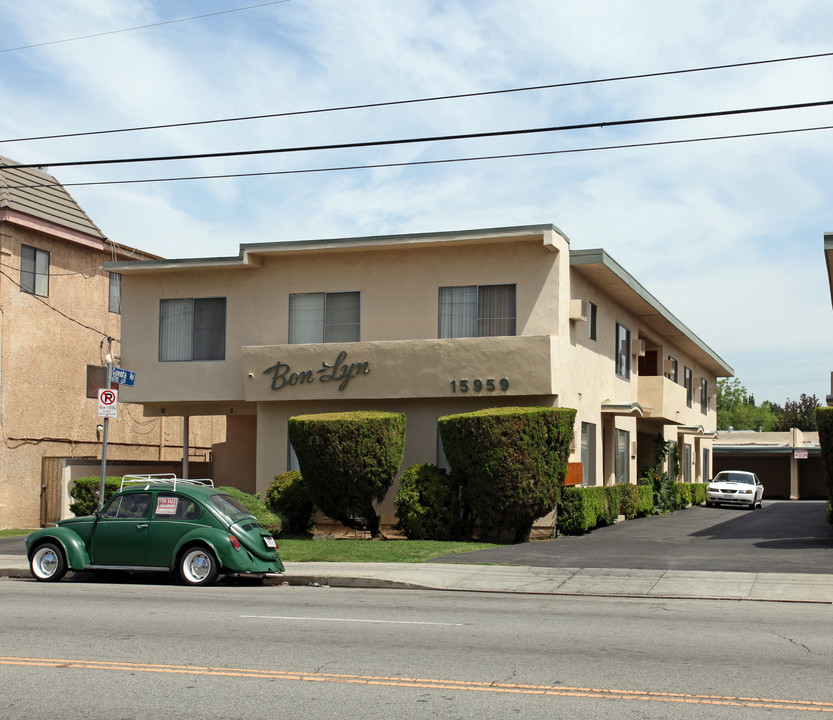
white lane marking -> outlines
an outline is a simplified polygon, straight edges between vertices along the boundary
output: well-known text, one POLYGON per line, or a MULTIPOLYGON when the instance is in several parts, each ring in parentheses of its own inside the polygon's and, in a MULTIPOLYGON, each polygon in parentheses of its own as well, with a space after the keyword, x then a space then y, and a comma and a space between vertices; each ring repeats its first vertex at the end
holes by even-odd
POLYGON ((329 618, 317 617, 283 616, 241 615, 240 618, 253 619, 267 619, 284 620, 307 621, 332 622, 346 622, 363 623, 386 624, 425 625, 448 626, 463 626, 463 623, 428 622, 422 621, 399 621, 372 619, 329 618))

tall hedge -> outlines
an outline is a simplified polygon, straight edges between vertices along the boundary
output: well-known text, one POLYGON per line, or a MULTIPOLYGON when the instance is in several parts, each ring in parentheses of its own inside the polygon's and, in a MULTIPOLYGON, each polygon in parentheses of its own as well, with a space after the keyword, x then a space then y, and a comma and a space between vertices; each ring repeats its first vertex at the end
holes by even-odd
POLYGON ((825 480, 828 492, 828 500, 827 519, 829 523, 833 525, 833 407, 816 407, 816 422, 819 434, 820 444, 825 480))
POLYGON ((566 472, 576 410, 567 408, 525 407, 508 407, 447 416, 438 419, 439 429, 446 457, 461 486, 464 500, 473 511, 484 534, 513 533, 516 542, 527 541, 534 521, 555 509, 566 472))
POLYGON ((372 537, 379 536, 380 519, 373 505, 384 498, 397 473, 403 457, 405 437, 405 413, 361 411, 297 416, 289 419, 289 436, 311 499, 319 510, 348 527, 369 530, 372 537))

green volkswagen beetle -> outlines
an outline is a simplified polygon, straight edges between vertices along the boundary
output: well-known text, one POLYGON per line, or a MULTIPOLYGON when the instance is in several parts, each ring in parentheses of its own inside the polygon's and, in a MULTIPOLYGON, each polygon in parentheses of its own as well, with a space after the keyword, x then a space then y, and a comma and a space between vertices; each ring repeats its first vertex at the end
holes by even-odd
POLYGON ((246 508, 234 498, 216 489, 211 480, 184 480, 171 475, 130 475, 123 478, 120 489, 103 509, 93 515, 64 520, 28 535, 25 541, 32 575, 39 581, 52 582, 60 580, 67 571, 103 570, 153 571, 178 573, 184 583, 197 586, 212 584, 220 574, 235 576, 260 578, 281 574, 284 570, 275 540, 246 508))

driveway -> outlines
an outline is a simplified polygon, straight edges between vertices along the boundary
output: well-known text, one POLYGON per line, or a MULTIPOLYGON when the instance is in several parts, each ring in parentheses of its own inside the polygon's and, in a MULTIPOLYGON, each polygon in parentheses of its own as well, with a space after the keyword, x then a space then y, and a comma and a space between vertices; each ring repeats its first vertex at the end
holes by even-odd
POLYGON ((833 528, 826 521, 826 501, 765 501, 763 509, 753 512, 746 509, 693 507, 672 513, 633 520, 594 530, 583 536, 572 536, 507 546, 436 558, 433 562, 512 564, 540 567, 691 570, 769 573, 833 573, 833 528))

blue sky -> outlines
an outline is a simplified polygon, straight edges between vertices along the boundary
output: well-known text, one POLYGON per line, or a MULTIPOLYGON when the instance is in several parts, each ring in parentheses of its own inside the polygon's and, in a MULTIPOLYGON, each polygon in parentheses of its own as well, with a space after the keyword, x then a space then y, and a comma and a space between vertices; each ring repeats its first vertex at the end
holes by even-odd
MULTIPOLYGON (((823 254, 823 234, 833 230, 833 129, 762 137, 472 162, 162 183, 69 187, 75 197, 111 240, 169 257, 235 256, 241 243, 554 223, 568 236, 574 249, 602 247, 729 364, 757 401, 828 395, 833 361, 831 302, 823 254)), ((0 0, 0 139, 289 112, 590 80, 832 52, 833 3, 823 0, 505 0, 294 0, 181 22, 170 21, 259 4, 258 0, 26 0, 0 0), (53 41, 109 33, 71 42, 53 41)), ((18 161, 42 163, 317 145, 579 124, 832 100, 833 57, 471 98, 142 132, 0 143, 0 153, 18 161)), ((833 107, 442 143, 128 165, 51 168, 64 183, 292 170, 563 150, 833 125, 833 107)))

